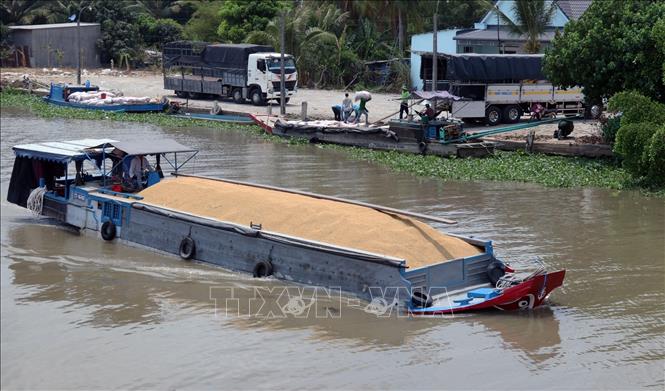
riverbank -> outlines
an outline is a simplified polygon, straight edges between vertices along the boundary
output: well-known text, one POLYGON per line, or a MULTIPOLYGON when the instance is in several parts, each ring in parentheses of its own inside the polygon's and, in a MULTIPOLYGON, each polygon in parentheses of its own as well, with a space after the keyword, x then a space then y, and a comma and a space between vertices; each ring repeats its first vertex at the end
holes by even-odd
MULTIPOLYGON (((665 189, 647 189, 642 187, 612 159, 599 159, 573 158, 516 152, 497 152, 495 156, 482 159, 439 158, 434 156, 424 156, 329 145, 320 145, 320 147, 340 151, 351 158, 374 162, 385 166, 393 170, 446 180, 478 181, 482 180, 499 181, 514 181, 534 183, 550 187, 594 187, 618 190, 639 190, 650 196, 665 197, 665 189)), ((89 111, 49 105, 37 97, 10 90, 5 90, 0 93, 0 107, 25 109, 42 118, 66 118, 90 120, 106 120, 145 123, 166 127, 190 127, 195 126, 225 130, 240 130, 271 141, 293 144, 303 143, 265 134, 258 126, 233 124, 209 121, 177 118, 163 113, 113 113, 97 111, 89 111)))

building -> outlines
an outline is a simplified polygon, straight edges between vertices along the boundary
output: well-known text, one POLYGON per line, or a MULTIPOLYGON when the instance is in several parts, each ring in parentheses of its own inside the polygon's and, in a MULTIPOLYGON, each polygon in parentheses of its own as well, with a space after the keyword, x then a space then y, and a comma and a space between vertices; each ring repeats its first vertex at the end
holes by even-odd
MULTIPOLYGON (((509 29, 506 22, 500 18, 496 10, 490 10, 480 21, 476 23, 473 30, 458 34, 453 38, 456 42, 456 53, 506 54, 517 54, 524 53, 524 45, 526 41, 526 36, 513 34, 509 29)), ((554 0, 555 11, 550 23, 546 26, 545 33, 540 37, 541 53, 545 50, 554 38, 557 31, 561 31, 569 21, 579 19, 591 4, 592 0, 554 0)), ((498 9, 512 21, 517 22, 513 9, 514 0, 498 0, 495 4, 498 9)))
MULTIPOLYGON (((421 59, 420 52, 433 52, 433 33, 416 34, 411 37, 411 41, 410 52, 411 50, 410 62, 411 66, 410 75, 412 87, 418 90, 423 90, 423 81, 420 77, 421 59)), ((456 52, 456 43, 453 38, 460 32, 470 31, 470 29, 463 30, 455 29, 438 31, 437 36, 437 51, 440 53, 448 53, 452 54, 456 52)))
MULTIPOLYGON (((9 26, 11 36, 10 41, 15 49, 14 57, 15 65, 33 67, 77 67, 77 23, 60 23, 58 24, 26 25, 20 26, 9 26)), ((101 66, 96 44, 101 35, 99 23, 80 23, 81 68, 93 68, 101 66)))

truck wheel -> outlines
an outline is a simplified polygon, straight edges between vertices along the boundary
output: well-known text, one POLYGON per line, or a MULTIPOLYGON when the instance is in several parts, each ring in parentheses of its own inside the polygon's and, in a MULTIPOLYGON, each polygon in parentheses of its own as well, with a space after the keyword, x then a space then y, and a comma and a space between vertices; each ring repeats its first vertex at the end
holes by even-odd
POLYGON ((232 94, 232 98, 234 102, 239 104, 244 103, 245 99, 242 96, 242 90, 238 88, 237 88, 233 90, 232 94))
POLYGON ((502 118, 502 114, 500 109, 496 106, 490 106, 486 111, 486 121, 488 125, 493 126, 497 125, 501 122, 502 118))
POLYGON ((264 105, 265 101, 263 98, 261 91, 259 88, 254 88, 250 94, 250 98, 253 104, 257 106, 264 105))
POLYGON ((505 123, 509 123, 510 124, 518 122, 522 114, 519 106, 515 105, 510 105, 506 107, 505 106, 503 113, 503 119, 505 123))

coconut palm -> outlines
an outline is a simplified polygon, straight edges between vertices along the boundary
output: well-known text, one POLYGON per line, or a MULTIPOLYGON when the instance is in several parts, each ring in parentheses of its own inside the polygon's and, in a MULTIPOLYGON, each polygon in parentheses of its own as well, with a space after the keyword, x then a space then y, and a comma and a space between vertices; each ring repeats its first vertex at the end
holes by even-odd
POLYGON ((526 41, 524 48, 527 53, 538 53, 540 50, 540 38, 546 30, 556 11, 557 6, 555 1, 547 0, 513 0, 512 10, 515 17, 515 21, 512 20, 500 10, 495 4, 489 5, 499 16, 502 21, 508 25, 508 27, 513 33, 526 36, 526 41))

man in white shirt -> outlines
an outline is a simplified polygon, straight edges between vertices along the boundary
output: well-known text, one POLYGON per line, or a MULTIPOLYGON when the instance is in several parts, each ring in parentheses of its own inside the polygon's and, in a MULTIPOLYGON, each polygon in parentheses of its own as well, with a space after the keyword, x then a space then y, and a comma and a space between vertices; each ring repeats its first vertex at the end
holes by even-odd
POLYGON ((142 183, 143 173, 145 170, 152 171, 153 169, 144 155, 136 155, 132 160, 130 164, 129 175, 130 180, 135 180, 138 188, 142 188, 142 183))
POLYGON ((353 111, 353 103, 351 99, 349 98, 349 94, 345 92, 345 97, 342 103, 342 121, 347 122, 349 117, 353 111))

